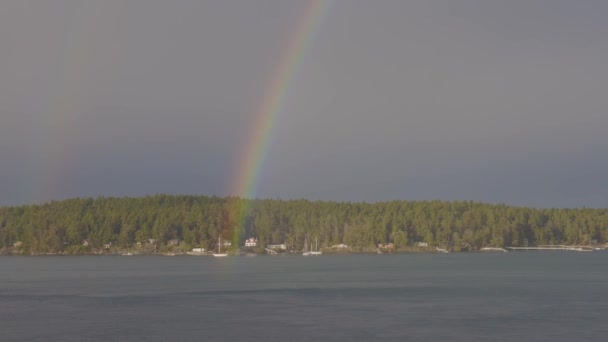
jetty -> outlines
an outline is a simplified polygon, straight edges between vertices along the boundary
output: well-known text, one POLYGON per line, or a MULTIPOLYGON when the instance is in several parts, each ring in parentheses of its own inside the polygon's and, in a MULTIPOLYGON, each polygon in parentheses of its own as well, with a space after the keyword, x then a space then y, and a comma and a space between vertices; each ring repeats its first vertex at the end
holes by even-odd
POLYGON ((589 252, 596 250, 592 247, 586 246, 579 246, 557 245, 540 245, 535 247, 517 247, 509 246, 505 247, 506 250, 513 251, 568 251, 589 252))

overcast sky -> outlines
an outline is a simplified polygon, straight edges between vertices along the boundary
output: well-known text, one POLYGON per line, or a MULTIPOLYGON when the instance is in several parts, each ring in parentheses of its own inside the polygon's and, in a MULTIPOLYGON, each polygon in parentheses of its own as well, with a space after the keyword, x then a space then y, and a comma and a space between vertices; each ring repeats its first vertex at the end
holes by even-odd
MULTIPOLYGON (((331 3, 302 59, 279 115, 256 197, 267 198, 355 201, 414 200, 469 200, 541 207, 608 207, 608 2, 601 0, 493 1, 444 0, 338 0, 331 3)), ((231 190, 243 145, 247 143, 259 108, 282 54, 308 5, 307 1, 263 0, 170 1, 160 0, 1 0, 0 9, 0 205, 31 203, 80 196, 138 196, 155 193, 225 195, 231 190)))

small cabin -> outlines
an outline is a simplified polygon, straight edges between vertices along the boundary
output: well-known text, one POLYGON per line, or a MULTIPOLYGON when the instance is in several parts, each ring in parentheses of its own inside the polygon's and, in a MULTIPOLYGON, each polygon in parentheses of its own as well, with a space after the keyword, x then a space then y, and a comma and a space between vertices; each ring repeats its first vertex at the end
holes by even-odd
POLYGON ((258 242, 257 238, 248 238, 245 242, 245 246, 248 247, 257 247, 258 243, 258 242))
POLYGON ((389 243, 385 244, 380 243, 376 246, 379 247, 377 248, 390 250, 394 249, 394 243, 389 243))

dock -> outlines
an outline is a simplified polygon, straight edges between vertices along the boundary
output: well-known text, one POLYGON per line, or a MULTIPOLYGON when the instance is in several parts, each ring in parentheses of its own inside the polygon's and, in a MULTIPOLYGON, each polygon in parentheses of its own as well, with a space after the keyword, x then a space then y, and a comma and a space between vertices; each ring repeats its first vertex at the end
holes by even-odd
POLYGON ((517 247, 509 246, 505 247, 506 250, 513 251, 571 251, 586 252, 590 252, 594 250, 594 248, 586 246, 579 246, 557 245, 542 245, 535 247, 517 247))

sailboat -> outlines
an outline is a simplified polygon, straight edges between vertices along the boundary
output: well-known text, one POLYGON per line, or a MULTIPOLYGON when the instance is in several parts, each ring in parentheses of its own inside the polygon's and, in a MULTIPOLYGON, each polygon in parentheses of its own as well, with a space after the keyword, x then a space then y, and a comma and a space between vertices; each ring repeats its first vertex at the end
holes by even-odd
POLYGON ((218 253, 213 253, 212 255, 215 257, 225 257, 229 254, 225 253, 221 253, 221 238, 222 237, 218 238, 218 253))
POLYGON ((311 242, 310 251, 307 251, 308 246, 307 243, 307 239, 305 239, 304 249, 303 256, 313 256, 322 255, 322 252, 318 250, 318 238, 316 238, 315 246, 315 250, 312 249, 312 244, 311 242))
MULTIPOLYGON (((310 253, 312 252, 308 251, 307 250, 308 246, 307 244, 307 240, 305 237, 304 248, 304 252, 302 254, 303 256, 307 256, 311 255, 310 253)), ((312 245, 311 248, 312 250, 312 245)))
POLYGON ((311 248, 310 255, 322 255, 322 252, 318 250, 318 238, 316 238, 315 243, 315 251, 312 250, 312 245, 311 248))

